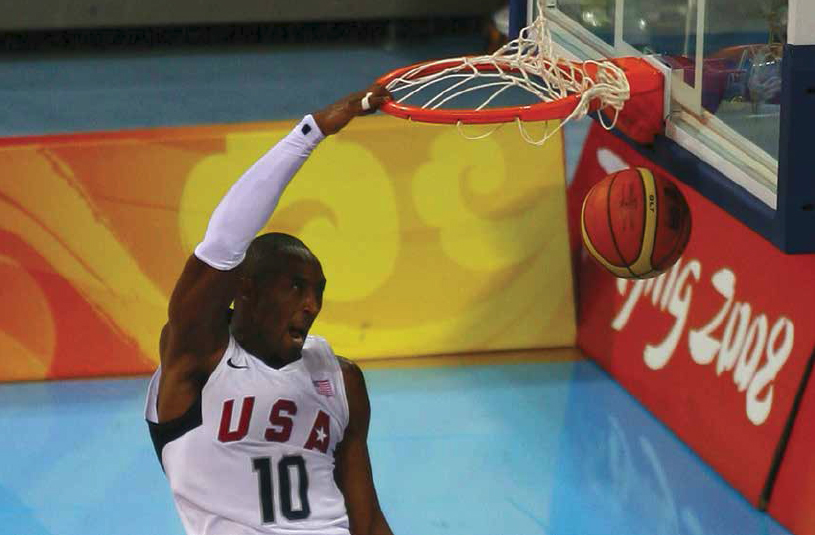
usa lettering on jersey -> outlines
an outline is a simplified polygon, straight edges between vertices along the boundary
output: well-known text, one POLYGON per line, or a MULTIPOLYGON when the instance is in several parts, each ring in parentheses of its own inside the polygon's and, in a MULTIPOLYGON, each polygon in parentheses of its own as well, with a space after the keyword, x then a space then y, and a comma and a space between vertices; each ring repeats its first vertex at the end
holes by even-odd
MULTIPOLYGON (((233 424, 236 399, 228 399, 223 402, 218 433, 218 440, 223 443, 237 442, 245 438, 248 433, 255 405, 255 396, 245 396, 240 403, 240 411, 236 425, 233 424)), ((269 427, 265 429, 264 437, 267 442, 286 443, 290 441, 295 422, 293 417, 297 415, 298 407, 294 401, 280 398, 273 404, 268 417, 269 427)), ((303 449, 319 451, 326 454, 330 441, 330 416, 322 410, 318 410, 307 439, 303 445, 303 449)))

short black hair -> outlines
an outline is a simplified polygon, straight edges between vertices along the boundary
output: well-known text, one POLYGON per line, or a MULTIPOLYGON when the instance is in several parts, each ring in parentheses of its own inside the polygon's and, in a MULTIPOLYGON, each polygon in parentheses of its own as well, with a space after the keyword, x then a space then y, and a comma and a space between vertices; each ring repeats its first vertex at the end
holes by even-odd
POLYGON ((275 271, 280 265, 280 255, 295 255, 307 260, 318 261, 313 253, 300 239, 288 234, 277 232, 271 232, 256 237, 250 244, 241 268, 243 276, 261 283, 265 276, 275 271))

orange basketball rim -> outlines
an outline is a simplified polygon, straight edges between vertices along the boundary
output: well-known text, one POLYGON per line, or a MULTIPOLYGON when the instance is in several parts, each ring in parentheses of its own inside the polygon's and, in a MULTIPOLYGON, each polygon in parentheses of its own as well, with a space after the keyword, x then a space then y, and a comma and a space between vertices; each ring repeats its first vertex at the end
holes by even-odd
MULTIPOLYGON (((630 88, 622 106, 616 110, 604 105, 601 98, 593 98, 588 104, 587 113, 600 111, 607 121, 613 121, 619 130, 635 141, 643 143, 651 142, 656 134, 662 132, 664 125, 664 75, 644 58, 625 57, 612 59, 602 62, 574 62, 560 59, 554 66, 555 78, 573 76, 577 87, 588 88, 605 82, 597 76, 604 63, 609 63, 622 70, 630 88)), ((384 112, 400 118, 420 122, 442 124, 493 124, 519 121, 526 122, 546 121, 571 118, 585 96, 579 89, 557 98, 528 105, 472 108, 442 108, 436 99, 431 106, 404 103, 398 97, 379 108, 384 112)), ((475 76, 499 73, 523 76, 522 70, 491 62, 469 61, 477 58, 462 57, 445 60, 425 62, 397 69, 379 78, 378 83, 390 88, 398 81, 409 86, 414 83, 418 85, 421 78, 430 79, 432 84, 444 76, 462 76, 465 72, 475 76)))

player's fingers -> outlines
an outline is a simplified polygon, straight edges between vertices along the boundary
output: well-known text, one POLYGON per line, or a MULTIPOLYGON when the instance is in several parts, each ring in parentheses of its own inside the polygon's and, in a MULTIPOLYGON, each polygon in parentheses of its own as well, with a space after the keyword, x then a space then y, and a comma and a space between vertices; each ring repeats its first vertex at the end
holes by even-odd
POLYGON ((377 84, 373 84, 368 90, 375 96, 380 97, 393 97, 388 90, 384 85, 377 84))
POLYGON ((392 98, 388 95, 381 96, 371 97, 370 102, 372 109, 378 109, 384 104, 392 100, 392 98))

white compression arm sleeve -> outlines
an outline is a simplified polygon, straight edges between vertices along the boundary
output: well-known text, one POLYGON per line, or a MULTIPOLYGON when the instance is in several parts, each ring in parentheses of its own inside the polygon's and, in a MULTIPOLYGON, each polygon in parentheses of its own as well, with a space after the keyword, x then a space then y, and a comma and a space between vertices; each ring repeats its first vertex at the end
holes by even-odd
POLYGON ((307 115, 293 130, 247 170, 222 199, 211 216, 204 239, 195 249, 195 256, 215 269, 230 270, 242 262, 250 243, 258 232, 263 228, 272 214, 285 188, 324 136, 311 115, 307 115))

